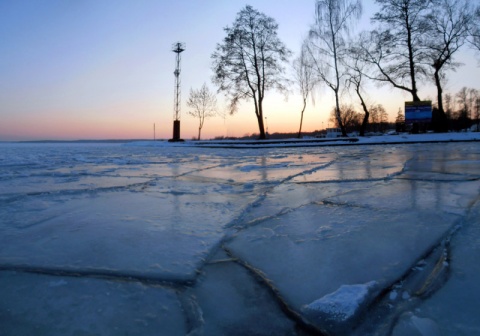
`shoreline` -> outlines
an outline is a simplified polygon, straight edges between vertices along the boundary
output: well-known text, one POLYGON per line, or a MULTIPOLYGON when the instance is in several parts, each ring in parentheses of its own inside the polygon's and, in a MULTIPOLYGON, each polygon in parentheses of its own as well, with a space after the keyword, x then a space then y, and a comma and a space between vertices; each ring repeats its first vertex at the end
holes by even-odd
POLYGON ((470 142, 475 142, 480 141, 480 132, 465 132, 461 133, 436 133, 385 135, 361 137, 337 138, 314 138, 300 139, 296 138, 280 139, 250 140, 186 140, 182 142, 168 142, 167 139, 124 139, 118 140, 114 139, 96 140, 39 140, 17 141, 0 141, 0 144, 120 144, 129 146, 150 147, 186 147, 209 148, 279 148, 298 147, 349 146, 372 145, 389 145, 406 144, 429 143, 470 142))

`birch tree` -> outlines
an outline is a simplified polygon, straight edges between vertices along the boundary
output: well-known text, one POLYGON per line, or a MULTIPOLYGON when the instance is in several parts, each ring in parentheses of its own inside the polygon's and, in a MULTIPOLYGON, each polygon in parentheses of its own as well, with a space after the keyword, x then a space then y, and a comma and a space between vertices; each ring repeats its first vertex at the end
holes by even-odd
POLYGON ((345 66, 342 61, 346 56, 348 51, 346 40, 353 23, 360 18, 362 12, 362 8, 360 0, 316 0, 316 20, 310 32, 310 36, 309 51, 314 61, 314 67, 318 76, 323 83, 333 91, 335 99, 335 115, 343 136, 346 136, 346 129, 341 119, 340 102, 340 96, 343 84, 343 78, 347 72, 345 66))
POLYGON ((302 101, 303 105, 300 116, 300 124, 298 134, 298 138, 301 138, 302 126, 303 122, 303 118, 309 96, 312 96, 312 101, 314 104, 314 100, 312 94, 317 82, 316 78, 314 74, 312 60, 308 52, 306 43, 303 43, 299 56, 294 60, 293 65, 295 81, 297 85, 302 97, 302 101))

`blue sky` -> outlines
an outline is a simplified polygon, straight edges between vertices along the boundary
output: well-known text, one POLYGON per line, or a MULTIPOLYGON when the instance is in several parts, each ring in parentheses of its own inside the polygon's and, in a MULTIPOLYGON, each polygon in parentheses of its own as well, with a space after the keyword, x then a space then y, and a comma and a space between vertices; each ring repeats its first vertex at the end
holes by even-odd
MULTIPOLYGON (((158 137, 171 137, 173 110, 173 97, 175 54, 170 50, 173 43, 179 41, 186 43, 186 50, 182 55, 182 93, 184 102, 191 88, 198 88, 205 82, 213 89, 210 79, 212 75, 210 55, 224 36, 223 28, 233 22, 238 11, 245 6, 247 2, 228 0, 179 0, 175 1, 77 0, 0 1, 0 140, 63 139, 152 138, 155 123, 158 137)), ((298 50, 301 42, 313 20, 314 0, 255 0, 247 3, 279 22, 279 36, 295 54, 298 50)), ((265 107, 270 132, 296 130, 301 106, 300 98, 293 92, 286 102, 281 94, 269 93, 265 107)), ((240 135, 257 132, 256 120, 249 103, 243 103, 238 114, 225 120, 218 118, 207 120, 202 132, 206 138, 218 135, 240 135)), ((446 90, 456 92, 461 86, 478 87, 479 67, 473 52, 465 51, 458 60, 466 64, 449 80, 446 90)), ((303 130, 314 130, 327 126, 328 114, 333 102, 329 91, 324 89, 317 92, 316 105, 307 107, 303 130)), ((404 100, 409 100, 409 96, 387 87, 380 89, 373 85, 369 89, 369 101, 384 104, 393 118, 404 100)), ((182 137, 189 139, 197 134, 197 121, 186 114, 187 107, 182 103, 182 137)), ((372 1, 364 1, 364 15, 358 30, 370 28, 369 19, 375 9, 372 1)), ((432 85, 422 85, 421 98, 434 97, 432 85)), ((219 95, 219 108, 226 106, 219 95)))

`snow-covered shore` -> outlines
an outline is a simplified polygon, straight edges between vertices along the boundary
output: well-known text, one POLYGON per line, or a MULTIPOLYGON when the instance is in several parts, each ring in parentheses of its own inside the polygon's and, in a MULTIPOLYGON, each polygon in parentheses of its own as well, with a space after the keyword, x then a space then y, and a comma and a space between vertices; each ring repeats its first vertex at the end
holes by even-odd
POLYGON ((305 147, 328 146, 347 146, 368 145, 391 144, 427 143, 450 142, 457 142, 480 141, 480 132, 464 132, 460 133, 440 133, 410 134, 406 133, 395 135, 388 135, 341 138, 309 138, 299 139, 295 138, 289 139, 244 140, 205 140, 199 141, 189 140, 181 142, 155 141, 134 141, 128 144, 134 146, 162 146, 179 147, 192 146, 210 148, 263 148, 286 147, 305 147))

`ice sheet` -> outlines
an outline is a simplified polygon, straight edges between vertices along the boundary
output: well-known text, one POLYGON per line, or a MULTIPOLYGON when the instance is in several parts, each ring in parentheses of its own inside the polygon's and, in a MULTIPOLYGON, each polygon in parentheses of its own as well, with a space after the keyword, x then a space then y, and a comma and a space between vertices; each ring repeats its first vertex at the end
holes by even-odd
MULTIPOLYGON (((45 210, 48 213, 25 218, 28 222, 18 223, 19 227, 4 226, 0 227, 0 252, 3 264, 27 266, 31 268, 61 269, 73 272, 116 274, 123 277, 132 276, 173 280, 186 280, 194 278, 196 270, 223 236, 222 226, 232 221, 249 199, 232 193, 230 198, 227 193, 217 194, 207 187, 197 190, 190 185, 186 191, 182 187, 182 183, 178 182, 174 191, 165 186, 158 189, 154 186, 150 192, 111 192, 98 196, 85 196, 61 201, 45 210)), ((2 217, 8 220, 9 213, 4 213, 2 217)))
POLYGON ((480 256, 480 201, 479 199, 468 215, 469 220, 465 225, 464 229, 459 231, 453 238, 451 242, 451 258, 448 262, 451 269, 448 280, 438 292, 420 304, 415 310, 404 313, 401 319, 394 329, 394 335, 400 335, 405 331, 411 333, 422 332, 422 328, 431 331, 440 331, 445 335, 475 335, 480 333, 480 324, 477 319, 480 314, 480 294, 478 287, 480 280, 480 267, 478 263, 480 256), (419 321, 428 322, 427 325, 419 324, 419 321))
POLYGON ((189 311, 188 316, 196 323, 191 323, 193 327, 190 333, 196 335, 295 335, 295 322, 285 315, 280 306, 276 301, 270 290, 257 281, 248 271, 224 254, 218 252, 206 266, 204 270, 204 275, 200 276, 197 285, 183 294, 184 301, 188 302, 189 311))
POLYGON ((0 334, 5 335, 113 335, 185 335, 187 330, 180 302, 175 291, 169 288, 158 286, 147 286, 137 283, 110 281, 99 279, 36 275, 0 271, 0 334))
POLYGON ((302 207, 292 212, 266 220, 255 226, 242 231, 227 246, 235 256, 244 260, 263 272, 275 285, 290 304, 298 309, 338 289, 342 284, 356 284, 376 281, 381 286, 388 286, 403 275, 411 266, 413 261, 418 259, 437 242, 458 221, 459 217, 451 214, 434 215, 427 213, 392 212, 375 209, 345 206, 315 204, 302 207))
MULTIPOLYGON (((96 297, 81 306, 87 311, 85 318, 92 319, 94 307, 105 310, 85 332, 107 334, 111 323, 118 323, 120 330, 130 334, 156 335, 152 326, 165 325, 166 334, 258 333, 301 334, 332 330, 342 333, 361 333, 363 321, 372 322, 368 330, 377 335, 387 334, 384 330, 421 332, 447 328, 452 333, 475 334, 479 329, 475 303, 478 298, 476 264, 479 233, 476 229, 480 183, 480 144, 470 143, 252 149, 206 148, 193 145, 148 142, 127 144, 0 144, 0 288, 0 318, 0 325, 8 325, 8 335, 37 330, 59 334, 81 327, 74 318, 84 297, 96 297), (333 329, 315 315, 305 312, 305 307, 326 298, 341 297, 342 289, 354 288, 375 282, 367 296, 356 296, 354 315, 360 318, 333 321, 333 329), (451 252, 442 269, 448 271, 452 266, 452 276, 429 291, 430 299, 417 295, 402 285, 418 273, 434 271, 436 257, 449 249, 444 246, 451 237, 451 252), (466 302, 464 314, 448 314, 448 306, 466 302), (69 319, 75 320, 71 329, 56 329, 69 319), (368 317, 379 312, 388 326, 368 317)), ((422 274, 417 282, 429 278, 429 274, 422 274)))

